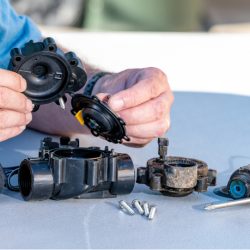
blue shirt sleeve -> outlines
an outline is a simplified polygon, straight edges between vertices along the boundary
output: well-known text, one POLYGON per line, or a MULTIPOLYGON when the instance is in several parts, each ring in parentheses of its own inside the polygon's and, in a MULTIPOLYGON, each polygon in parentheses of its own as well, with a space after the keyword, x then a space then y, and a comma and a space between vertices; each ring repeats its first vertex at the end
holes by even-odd
POLYGON ((37 41, 41 39, 41 34, 36 26, 28 17, 24 16, 19 16, 10 5, 9 0, 0 0, 0 68, 6 69, 8 66, 10 58, 10 53, 11 49, 17 47, 21 47, 27 42, 31 40, 37 41))

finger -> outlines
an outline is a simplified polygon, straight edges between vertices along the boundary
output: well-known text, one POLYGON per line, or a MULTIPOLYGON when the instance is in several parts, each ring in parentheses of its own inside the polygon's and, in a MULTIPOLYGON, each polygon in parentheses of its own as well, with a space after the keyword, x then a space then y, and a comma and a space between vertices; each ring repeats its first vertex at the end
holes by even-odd
POLYGON ((127 134, 129 137, 144 138, 142 139, 150 138, 154 138, 163 136, 170 126, 170 120, 167 116, 165 119, 152 122, 138 125, 130 125, 126 127, 127 134))
POLYGON ((172 103, 171 97, 170 99, 168 95, 165 91, 157 98, 155 98, 147 102, 132 108, 126 109, 119 112, 118 113, 122 119, 126 122, 127 125, 133 125, 147 123, 163 119, 170 112, 170 108, 172 103))
POLYGON ((29 123, 31 122, 32 118, 31 112, 26 114, 13 111, 5 110, 0 110, 0 129, 10 128, 15 127, 25 126, 29 123))
POLYGON ((154 138, 149 138, 145 139, 133 137, 130 137, 130 141, 128 142, 124 142, 123 144, 127 146, 134 147, 142 147, 146 145, 151 142, 154 138))
POLYGON ((23 127, 18 127, 3 129, 2 131, 0 128, 0 142, 1 142, 16 136, 20 134, 25 130, 25 126, 21 126, 23 127))
POLYGON ((18 92, 24 92, 27 86, 25 79, 20 75, 14 72, 6 70, 0 69, 0 86, 8 88, 18 92))
POLYGON ((5 109, 12 110, 20 112, 31 112, 33 108, 32 102, 23 95, 23 94, 7 88, 5 87, 0 87, 0 109, 5 109))
POLYGON ((146 79, 138 82, 138 83, 127 89, 119 92, 115 94, 110 98, 109 103, 110 107, 115 111, 121 111, 121 110, 137 106, 149 100, 158 96, 167 90, 168 86, 167 82, 163 82, 159 81, 156 79, 146 79))

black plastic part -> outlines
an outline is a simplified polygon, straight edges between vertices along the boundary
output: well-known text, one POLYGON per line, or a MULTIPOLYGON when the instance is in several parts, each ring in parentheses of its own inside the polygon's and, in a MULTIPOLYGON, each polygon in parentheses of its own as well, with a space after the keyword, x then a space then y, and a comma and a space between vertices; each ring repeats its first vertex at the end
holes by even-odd
POLYGON ((84 85, 86 83, 87 77, 86 73, 80 60, 73 52, 64 53, 60 48, 58 48, 55 42, 52 38, 47 38, 40 42, 35 42, 31 41, 25 44, 23 48, 20 49, 16 48, 11 50, 11 60, 9 65, 9 69, 22 75, 27 80, 27 88, 24 94, 36 105, 34 111, 38 110, 40 105, 58 101, 59 98, 65 98, 65 94, 69 93, 73 93, 81 89, 84 85))
POLYGON ((149 186, 152 190, 160 192, 164 195, 172 196, 177 197, 185 196, 190 194, 194 191, 201 192, 206 192, 209 186, 216 186, 216 170, 209 169, 206 163, 202 161, 196 159, 181 157, 171 156, 167 156, 167 151, 169 143, 168 139, 164 138, 158 138, 158 148, 159 157, 151 159, 147 162, 147 167, 141 167, 137 169, 137 183, 142 184, 149 186))
POLYGON ((215 194, 220 196, 227 197, 235 199, 239 199, 246 198, 250 197, 250 165, 245 166, 241 167, 232 173, 226 186, 221 187, 214 190, 215 194))
POLYGON ((124 121, 113 113, 106 104, 102 102, 95 96, 90 97, 79 94, 77 94, 72 97, 71 106, 72 104, 72 114, 75 115, 81 110, 83 111, 82 113, 83 119, 86 125, 91 131, 94 136, 101 136, 108 141, 115 143, 122 143, 123 140, 129 141, 129 138, 126 136, 125 123, 124 121))
POLYGON ((21 163, 18 176, 20 191, 24 200, 43 200, 51 198, 57 200, 72 198, 105 198, 114 197, 120 194, 129 194, 133 190, 135 182, 135 172, 132 160, 127 154, 121 154, 115 153, 107 148, 104 150, 94 147, 88 148, 79 148, 78 140, 72 141, 68 138, 61 138, 61 144, 54 142, 49 138, 45 138, 42 142, 38 158, 26 159, 21 163))

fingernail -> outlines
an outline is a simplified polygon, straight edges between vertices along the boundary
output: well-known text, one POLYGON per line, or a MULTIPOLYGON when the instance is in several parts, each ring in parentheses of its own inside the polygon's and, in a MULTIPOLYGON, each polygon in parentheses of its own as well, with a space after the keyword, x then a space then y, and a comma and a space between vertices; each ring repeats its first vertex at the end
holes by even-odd
POLYGON ((112 99, 112 96, 109 101, 109 106, 110 106, 112 110, 117 111, 123 110, 122 109, 124 106, 124 101, 121 99, 112 99))
POLYGON ((21 126, 20 129, 22 131, 26 129, 26 126, 21 126))
POLYGON ((111 95, 107 95, 107 97, 106 95, 102 101, 107 104, 108 104, 109 100, 111 97, 111 95))
POLYGON ((31 112, 33 109, 33 105, 31 101, 32 100, 27 99, 26 102, 26 110, 27 112, 31 112))
POLYGON ((32 115, 33 114, 29 113, 27 114, 26 115, 26 124, 30 123, 32 119, 32 115))

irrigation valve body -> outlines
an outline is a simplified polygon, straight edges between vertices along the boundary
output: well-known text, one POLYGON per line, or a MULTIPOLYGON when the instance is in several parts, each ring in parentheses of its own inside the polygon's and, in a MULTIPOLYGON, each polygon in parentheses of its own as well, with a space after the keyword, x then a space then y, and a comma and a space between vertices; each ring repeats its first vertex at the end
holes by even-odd
POLYGON ((96 147, 84 148, 79 148, 78 140, 72 141, 68 138, 61 138, 61 144, 52 141, 50 137, 42 140, 38 158, 29 158, 22 161, 19 170, 18 178, 20 191, 24 200, 43 200, 51 198, 57 200, 71 198, 103 198, 114 197, 121 194, 129 194, 133 189, 135 182, 135 173, 133 163, 130 157, 126 154, 118 154, 106 147, 104 150, 96 147))

